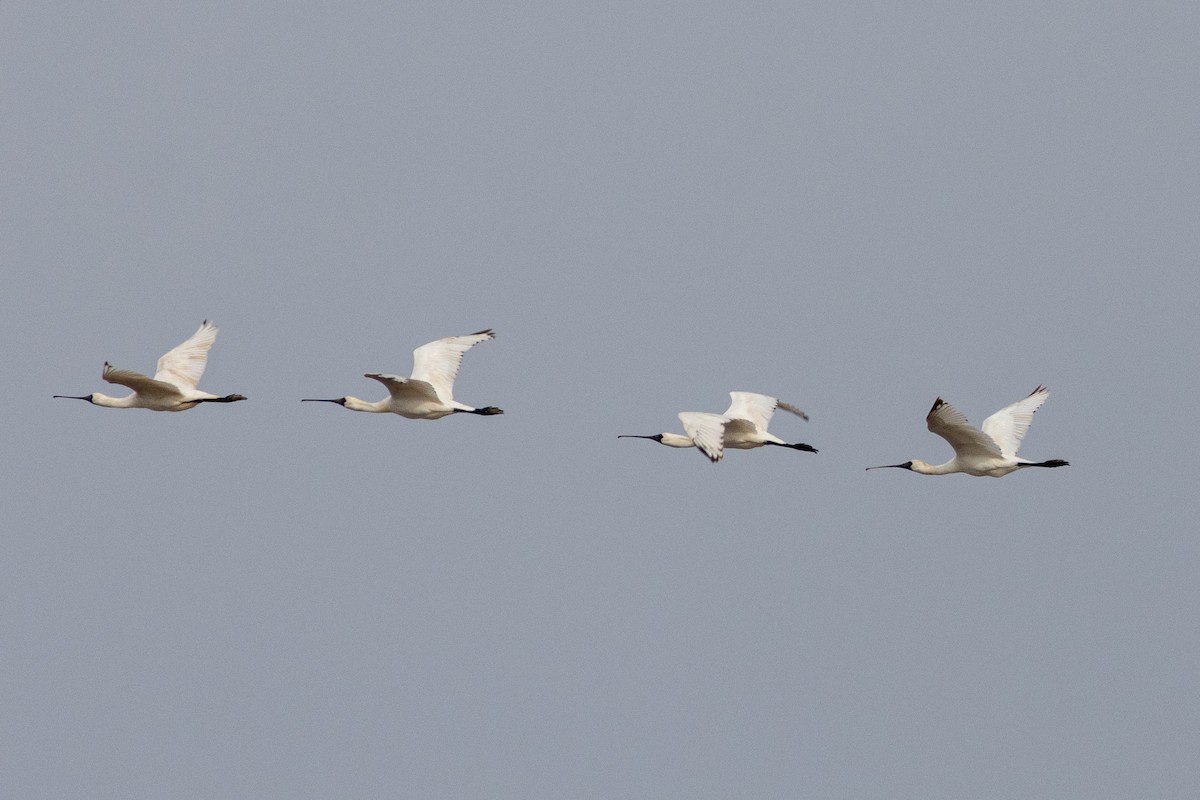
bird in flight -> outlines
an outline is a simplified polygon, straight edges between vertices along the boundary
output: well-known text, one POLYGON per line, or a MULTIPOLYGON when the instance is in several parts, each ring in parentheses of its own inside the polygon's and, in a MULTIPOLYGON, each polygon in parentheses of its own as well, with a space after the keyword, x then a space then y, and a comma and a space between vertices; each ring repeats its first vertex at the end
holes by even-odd
POLYGON ((334 403, 354 411, 396 414, 409 419, 435 420, 455 413, 468 413, 480 415, 496 415, 504 413, 502 409, 492 406, 477 408, 453 400, 453 384, 465 352, 478 343, 496 338, 491 328, 467 335, 447 337, 420 346, 413 352, 414 364, 411 376, 407 378, 390 374, 367 373, 363 376, 378 381, 388 389, 389 396, 372 403, 352 396, 330 399, 305 399, 301 401, 334 403))
POLYGON ((1036 462, 1017 457, 1016 453, 1031 424, 1035 411, 1049 398, 1049 390, 1044 386, 1040 385, 1026 397, 994 413, 982 423, 981 429, 970 425, 963 414, 939 397, 935 401, 926 419, 928 430, 942 437, 953 447, 955 454, 951 460, 941 465, 932 465, 916 459, 900 464, 866 468, 900 468, 927 475, 942 475, 962 472, 974 476, 1002 477, 1017 470, 1030 467, 1054 468, 1070 465, 1066 460, 1056 459, 1036 462))
POLYGON ((97 393, 81 396, 53 396, 59 398, 86 400, 95 405, 112 408, 144 408, 157 411, 182 411, 190 409, 201 403, 217 402, 226 403, 246 400, 242 394, 219 396, 198 390, 197 385, 206 367, 208 354, 218 333, 218 328, 206 319, 191 337, 162 356, 158 361, 155 376, 151 378, 135 371, 118 369, 105 361, 102 374, 103 380, 132 389, 134 394, 119 398, 97 393))
POLYGON ((652 440, 669 447, 682 448, 696 447, 714 464, 723 458, 725 449, 751 449, 768 445, 772 445, 816 453, 816 449, 810 445, 801 443, 788 443, 766 431, 776 409, 782 409, 807 420, 808 415, 795 406, 763 394, 736 391, 730 393, 733 402, 723 414, 700 412, 682 412, 678 415, 687 434, 663 433, 652 435, 621 435, 617 438, 642 438, 652 440))

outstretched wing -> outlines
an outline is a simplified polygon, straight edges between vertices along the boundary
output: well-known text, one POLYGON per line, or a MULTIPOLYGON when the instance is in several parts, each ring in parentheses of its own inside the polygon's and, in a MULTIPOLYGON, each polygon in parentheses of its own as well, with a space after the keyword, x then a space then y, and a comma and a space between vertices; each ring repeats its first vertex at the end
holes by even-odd
POLYGON ((959 411, 938 397, 927 416, 927 425, 929 430, 945 439, 954 449, 959 457, 973 456, 1001 456, 1000 449, 989 435, 969 424, 967 418, 959 411))
POLYGON ((786 411, 799 417, 806 421, 810 420, 809 417, 804 411, 793 405, 780 400, 777 400, 777 409, 786 411))
POLYGON ((723 416, 732 419, 740 419, 749 421, 761 432, 766 432, 769 423, 779 402, 776 398, 756 393, 736 391, 729 393, 733 401, 723 416))
POLYGON ((1015 457, 1018 449, 1030 426, 1035 412, 1048 399, 1049 393, 1046 387, 1040 385, 1025 398, 998 411, 983 421, 982 430, 994 440, 1005 457, 1015 457))
POLYGON ((692 439, 697 448, 713 463, 719 462, 723 458, 725 425, 729 420, 725 417, 715 414, 703 412, 681 412, 677 415, 681 421, 686 432, 692 439))
POLYGON ((172 384, 182 389, 194 390, 198 383, 206 367, 208 353, 214 342, 219 329, 212 323, 205 320, 197 331, 188 339, 162 356, 158 361, 154 380, 172 384))
POLYGON ((103 380, 110 383, 124 386, 134 391, 144 398, 150 400, 172 398, 178 398, 181 394, 176 384, 152 378, 134 371, 118 369, 106 362, 103 369, 102 376, 103 380))
POLYGON ((452 401, 453 383, 460 366, 463 354, 477 343, 496 338, 494 333, 490 328, 473 334, 443 338, 421 346, 414 351, 414 366, 411 378, 428 383, 432 387, 441 402, 448 404, 452 401))
POLYGON ((425 381, 388 374, 368 373, 363 376, 379 382, 385 386, 393 399, 406 403, 427 402, 438 403, 438 397, 434 387, 425 381))

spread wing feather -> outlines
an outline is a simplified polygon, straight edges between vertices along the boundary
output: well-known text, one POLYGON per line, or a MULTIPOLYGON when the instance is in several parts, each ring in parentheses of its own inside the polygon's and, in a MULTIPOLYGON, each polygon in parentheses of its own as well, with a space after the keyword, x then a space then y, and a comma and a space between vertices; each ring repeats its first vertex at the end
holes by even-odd
POLYGON ((938 397, 926 418, 928 430, 944 438, 954 449, 958 456, 1001 456, 1000 449, 992 438, 982 431, 970 425, 965 415, 938 397))
POLYGON ((732 401, 724 416, 731 419, 740 419, 749 421, 762 432, 766 431, 778 403, 776 398, 756 393, 735 391, 729 393, 732 401))
POLYGON ((208 353, 214 342, 219 329, 212 323, 205 320, 197 331, 188 339, 165 354, 158 360, 154 380, 168 383, 183 389, 194 390, 203 374, 206 366, 208 353))
POLYGON ((760 433, 765 433, 776 409, 780 409, 796 415, 807 421, 807 414, 797 407, 773 397, 757 393, 736 391, 730 393, 732 401, 724 416, 733 419, 744 419, 755 425, 760 433))
POLYGON ((378 381, 386 387, 392 398, 398 401, 423 402, 438 402, 439 398, 433 386, 425 381, 388 374, 368 373, 363 376, 378 381))
POLYGON ((777 401, 777 405, 778 409, 786 411, 799 417, 806 421, 810 420, 808 416, 804 411, 793 405, 782 401, 777 401))
POLYGON ((1005 457, 1015 457, 1018 449, 1030 426, 1035 412, 1048 398, 1050 391, 1040 384, 1027 397, 1000 410, 983 421, 982 431, 993 439, 1005 457))
POLYGON ((102 374, 103 380, 110 383, 124 386, 134 391, 144 398, 151 400, 156 399, 176 397, 180 396, 180 392, 176 384, 152 378, 134 371, 118 369, 106 362, 102 374))
POLYGON ((725 426, 729 419, 720 415, 703 412, 680 412, 678 416, 686 432, 692 439, 697 448, 713 463, 719 462, 723 458, 725 426))
POLYGON ((440 401, 449 404, 452 400, 453 384, 462 361, 463 354, 472 347, 480 342, 496 338, 491 328, 468 335, 448 337, 418 347, 413 353, 414 363, 412 379, 424 382, 431 387, 440 401))

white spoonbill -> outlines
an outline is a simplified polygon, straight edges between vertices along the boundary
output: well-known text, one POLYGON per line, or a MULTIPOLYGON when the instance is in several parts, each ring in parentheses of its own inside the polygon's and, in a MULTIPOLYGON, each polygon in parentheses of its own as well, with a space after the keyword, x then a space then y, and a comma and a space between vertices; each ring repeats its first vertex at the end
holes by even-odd
POLYGON ((901 464, 867 468, 900 468, 927 475, 942 475, 962 472, 974 476, 1002 477, 1017 470, 1029 467, 1060 467, 1070 465, 1066 460, 1058 459, 1036 462, 1016 457, 1016 453, 1031 424, 1035 412, 1049 397, 1049 390, 1040 384, 1029 396, 998 411, 983 421, 981 430, 970 425, 964 415, 939 397, 935 401, 926 419, 929 431, 943 437, 953 448, 956 456, 942 465, 931 465, 916 459, 901 464))
POLYGON ((355 411, 383 413, 393 413, 409 419, 435 420, 456 413, 469 413, 483 415, 504 414, 502 409, 495 407, 474 408, 454 400, 452 394, 453 384, 465 352, 480 342, 496 338, 491 328, 468 335, 446 337, 418 347, 413 353, 414 361, 412 375, 407 378, 389 374, 367 373, 363 376, 379 381, 389 390, 389 396, 377 402, 369 402, 350 396, 333 399, 303 399, 308 402, 331 402, 355 411))
POLYGON ((767 427, 776 409, 782 409, 807 420, 808 416, 797 407, 772 397, 756 393, 735 391, 730 393, 733 402, 723 415, 704 412, 682 412, 678 415, 687 434, 663 433, 652 435, 621 435, 617 438, 643 438, 656 441, 666 446, 678 448, 697 447, 711 462, 716 463, 722 459, 725 449, 751 449, 768 445, 774 445, 815 453, 816 449, 804 443, 790 444, 769 433, 767 427))
POLYGON ((94 393, 84 396, 53 396, 59 398, 85 400, 99 406, 114 408, 144 408, 157 411, 184 411, 200 403, 213 402, 228 403, 247 399, 239 394, 220 396, 197 390, 197 385, 206 367, 208 353, 216 338, 219 329, 206 319, 191 337, 162 356, 158 361, 154 378, 129 370, 117 369, 105 361, 101 378, 108 382, 133 389, 133 394, 120 398, 94 393))

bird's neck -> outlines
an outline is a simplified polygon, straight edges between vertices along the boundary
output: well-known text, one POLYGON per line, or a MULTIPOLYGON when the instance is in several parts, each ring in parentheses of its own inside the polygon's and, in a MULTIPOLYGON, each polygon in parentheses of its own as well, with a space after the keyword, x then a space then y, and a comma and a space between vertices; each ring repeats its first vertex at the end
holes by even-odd
POLYGON ((913 460, 911 470, 920 474, 929 475, 942 475, 955 473, 961 471, 958 468, 954 459, 941 465, 931 465, 919 460, 913 460))
POLYGON ((91 396, 91 402, 96 405, 111 408, 127 408, 134 407, 136 399, 136 394, 132 394, 125 397, 118 398, 105 395, 101 393, 93 393, 91 396))
POLYGON ((390 411, 389 397, 377 402, 368 402, 352 396, 347 396, 343 405, 347 409, 355 411, 379 413, 390 411))
POLYGON ((694 442, 690 437, 672 433, 662 433, 661 444, 675 448, 689 448, 695 446, 694 442))

